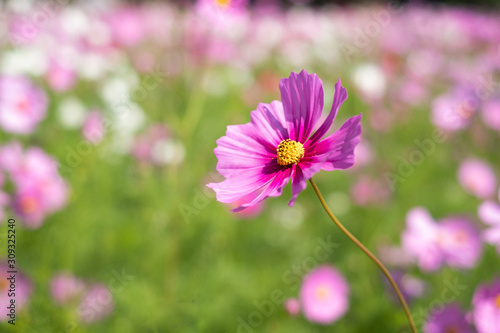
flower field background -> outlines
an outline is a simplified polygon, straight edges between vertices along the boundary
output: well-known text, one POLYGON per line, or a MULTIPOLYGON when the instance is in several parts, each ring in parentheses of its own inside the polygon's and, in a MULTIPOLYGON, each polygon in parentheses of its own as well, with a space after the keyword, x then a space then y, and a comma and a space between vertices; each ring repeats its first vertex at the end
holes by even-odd
POLYGON ((298 4, 285 9, 271 2, 205 1, 182 7, 161 1, 137 5, 49 0, 44 2, 10 1, 0 3, 0 332, 410 332, 404 313, 378 268, 337 229, 324 212, 310 185, 298 197, 293 208, 288 206, 292 187, 287 186, 280 197, 272 197, 238 213, 230 212, 241 203, 217 203, 215 193, 205 185, 222 181, 213 150, 228 125, 247 123, 258 104, 281 100, 279 82, 294 72, 316 73, 323 83, 327 117, 339 77, 348 94, 333 126, 337 129, 346 119, 362 113, 362 133, 352 169, 318 173, 314 178, 331 208, 342 223, 386 264, 405 295, 419 332, 500 332, 500 136, 500 14, 493 11, 389 2, 375 5, 309 7, 298 4), (9 270, 10 263, 16 267, 15 318, 10 317, 9 270), (8 238, 15 228, 15 250, 9 253, 8 238), (314 312, 318 303, 320 309, 334 309, 326 313, 314 312))

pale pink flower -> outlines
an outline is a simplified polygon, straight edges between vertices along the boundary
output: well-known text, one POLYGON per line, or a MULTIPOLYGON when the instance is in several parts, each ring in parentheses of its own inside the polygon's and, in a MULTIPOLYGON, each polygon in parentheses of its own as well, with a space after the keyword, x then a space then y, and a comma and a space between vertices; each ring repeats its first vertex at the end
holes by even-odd
POLYGON ((78 298, 82 293, 85 287, 85 283, 80 279, 68 273, 61 273, 53 277, 51 281, 51 296, 57 303, 62 304, 70 303, 78 298))
POLYGON ((458 172, 458 178, 460 183, 465 190, 470 193, 481 199, 486 199, 493 196, 495 194, 497 183, 496 175, 490 165, 482 160, 474 158, 468 158, 461 163, 458 172))
POLYGON ((90 112, 89 112, 86 119, 82 129, 82 133, 85 139, 91 143, 95 145, 99 143, 103 140, 105 132, 105 126, 104 119, 101 112, 95 110, 90 112))
POLYGON ((32 293, 32 284, 28 278, 16 267, 14 269, 18 273, 8 273, 8 271, 12 270, 5 262, 0 265, 0 321, 7 321, 15 318, 17 323, 19 312, 23 310, 26 306, 32 293), (15 295, 9 296, 12 282, 14 283, 15 295), (11 299, 15 299, 15 309, 13 310, 8 308, 11 304, 11 299), (11 275, 15 275, 15 281, 10 280, 11 275), (14 312, 15 314, 10 314, 14 312))
POLYGON ((96 283, 88 288, 83 296, 78 309, 78 314, 81 320, 85 323, 90 323, 101 320, 108 316, 112 312, 114 308, 114 304, 112 294, 110 290, 106 286, 102 284, 96 283))
POLYGON ((0 76, 0 127, 7 132, 18 134, 29 134, 33 132, 41 120, 45 118, 48 104, 47 97, 44 91, 34 85, 28 78, 20 76, 0 76))
POLYGON ((340 273, 331 266, 323 265, 308 273, 304 279, 300 291, 300 300, 303 312, 306 318, 310 321, 326 325, 334 322, 344 315, 347 311, 349 307, 349 297, 350 289, 348 283, 340 273))
POLYGON ((300 303, 298 299, 294 298, 290 298, 285 301, 284 306, 289 315, 294 317, 298 315, 300 312, 300 303))

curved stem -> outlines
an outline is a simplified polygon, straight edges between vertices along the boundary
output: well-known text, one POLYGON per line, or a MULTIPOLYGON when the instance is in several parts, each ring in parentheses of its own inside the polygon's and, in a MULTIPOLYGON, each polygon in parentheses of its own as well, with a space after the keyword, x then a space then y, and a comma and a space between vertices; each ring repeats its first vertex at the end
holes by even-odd
POLYGON ((391 285, 395 290, 404 310, 407 317, 413 333, 418 333, 413 319, 407 304, 402 295, 397 285, 393 279, 391 275, 384 265, 354 236, 343 226, 331 211, 328 206, 315 183, 311 177, 310 182, 320 201, 326 212, 333 221, 349 239, 353 242, 375 263, 380 269, 387 278, 391 285))

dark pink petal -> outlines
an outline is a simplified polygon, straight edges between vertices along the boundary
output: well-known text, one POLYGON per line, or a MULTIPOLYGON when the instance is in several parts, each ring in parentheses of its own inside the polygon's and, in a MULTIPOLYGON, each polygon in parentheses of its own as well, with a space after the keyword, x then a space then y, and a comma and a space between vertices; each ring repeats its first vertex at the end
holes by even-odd
POLYGON ((335 85, 335 90, 334 97, 330 113, 318 130, 316 131, 308 141, 312 144, 318 141, 324 136, 331 126, 338 112, 340 107, 347 98, 347 91, 343 86, 342 88, 340 77, 335 85))
POLYGON ((321 170, 322 161, 319 163, 315 161, 313 162, 309 158, 305 158, 300 161, 298 165, 293 167, 296 169, 293 175, 292 186, 292 197, 289 202, 289 206, 293 207, 294 203, 300 192, 301 192, 307 187, 307 182, 313 175, 321 170))
POLYGON ((276 158, 276 146, 270 142, 268 138, 261 136, 261 132, 257 129, 253 123, 249 123, 242 125, 233 125, 227 127, 226 135, 217 141, 217 147, 213 150, 218 160, 217 169, 222 176, 229 177, 233 172, 243 170, 255 168, 261 168, 276 158))
POLYGON ((314 146, 307 149, 305 157, 322 164, 321 169, 328 171, 350 168, 354 162, 354 149, 360 141, 361 129, 361 114, 350 118, 343 124, 341 128, 334 133, 318 143, 314 146))
POLYGON ((292 72, 289 78, 283 78, 280 82, 279 86, 287 125, 290 130, 290 139, 298 142, 305 143, 320 117, 323 109, 324 97, 322 82, 316 74, 309 74, 303 69, 299 74, 292 72))
POLYGON ((260 131, 262 136, 267 138, 272 145, 276 148, 278 147, 281 141, 289 138, 289 130, 286 125, 288 125, 286 121, 282 103, 279 101, 274 101, 269 104, 260 103, 257 108, 257 110, 251 112, 251 119, 256 129, 260 131))

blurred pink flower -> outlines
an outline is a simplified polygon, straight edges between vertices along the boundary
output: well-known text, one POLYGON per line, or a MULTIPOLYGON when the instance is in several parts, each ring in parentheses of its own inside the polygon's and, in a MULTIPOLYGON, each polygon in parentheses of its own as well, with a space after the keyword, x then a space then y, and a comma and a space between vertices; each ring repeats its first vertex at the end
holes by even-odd
POLYGON ((290 298, 286 300, 285 301, 284 306, 286 310, 290 316, 297 316, 300 312, 300 303, 298 299, 294 298, 290 298))
POLYGON ((50 62, 46 76, 47 81, 50 86, 54 91, 61 92, 69 90, 75 83, 77 78, 75 70, 53 59, 50 62))
POLYGON ((85 287, 85 283, 80 279, 68 273, 62 273, 54 276, 51 281, 51 295, 54 300, 58 303, 62 305, 73 301, 79 297, 82 293, 85 287))
POLYGON ((467 320, 466 315, 457 304, 448 304, 442 309, 436 310, 432 310, 428 316, 423 328, 423 333, 474 333, 475 331, 467 320))
POLYGON ((2 172, 0 170, 0 221, 2 221, 4 220, 4 211, 5 207, 9 205, 10 201, 8 194, 2 191, 2 188, 4 184, 4 176, 2 172))
POLYGON ((316 268, 312 271, 308 273, 305 277, 300 290, 300 300, 303 312, 307 320, 322 324, 330 324, 334 322, 345 314, 349 307, 349 296, 350 290, 347 282, 341 274, 335 268, 325 265, 316 268))
POLYGON ((449 266, 459 268, 465 268, 470 269, 476 266, 482 253, 482 243, 478 229, 469 219, 459 216, 453 216, 440 220, 439 229, 438 242, 442 252, 445 261, 449 266))
POLYGON ((246 7, 249 0, 198 0, 196 4, 196 10, 203 18, 205 20, 212 24, 215 29, 221 30, 225 28, 229 28, 232 24, 236 23, 246 12, 246 7))
POLYGON ((469 158, 461 162, 458 172, 458 178, 460 183, 465 190, 470 193, 481 199, 485 199, 491 197, 495 194, 497 183, 497 179, 493 170, 489 164, 479 159, 469 158))
MULTIPOLYGON (((404 298, 408 303, 415 299, 422 297, 426 290, 427 290, 427 286, 426 282, 405 272, 401 270, 391 270, 391 274, 394 280, 399 287, 402 294, 404 298)), ((394 301, 399 303, 398 297, 396 293, 390 284, 385 276, 382 276, 383 280, 387 290, 391 296, 394 301)))
POLYGON ((472 310, 472 320, 476 328, 478 333, 500 333, 500 279, 498 279, 489 284, 490 285, 484 284, 480 285, 475 291, 472 302, 473 309, 472 310))
POLYGON ((82 129, 82 133, 85 139, 91 143, 95 145, 99 143, 103 140, 105 128, 104 127, 104 119, 102 115, 99 111, 93 111, 89 112, 86 119, 82 129))
POLYGON ((46 216, 63 208, 66 203, 68 195, 68 188, 63 178, 59 175, 57 162, 40 149, 35 147, 29 148, 24 153, 19 142, 12 142, 0 148, 0 165, 9 175, 15 186, 15 193, 13 203, 12 202, 15 213, 22 217, 22 223, 31 228, 38 228, 43 222, 46 216))
POLYGON ((500 255, 500 206, 498 203, 491 201, 486 201, 479 206, 478 211, 478 216, 482 221, 490 226, 489 228, 483 231, 483 239, 487 242, 491 244, 496 246, 498 252, 500 255))
POLYGON ((0 321, 7 321, 12 319, 8 316, 12 312, 9 308, 11 299, 15 299, 15 304, 16 320, 19 313, 19 311, 25 307, 32 293, 32 284, 28 278, 18 269, 15 270, 19 271, 15 275, 15 295, 9 296, 9 290, 12 282, 9 280, 11 273, 7 273, 7 271, 11 270, 5 262, 0 265, 0 321))
POLYGON ((481 116, 485 124, 496 131, 500 131, 500 99, 496 98, 498 99, 493 99, 485 102, 482 108, 481 116))
POLYGON ((449 217, 444 219, 437 223, 425 208, 417 207, 409 211, 406 218, 407 228, 403 231, 402 238, 402 246, 404 250, 415 258, 420 268, 425 271, 434 271, 440 268, 445 263, 452 267, 459 268, 470 268, 474 267, 479 259, 482 252, 482 245, 479 232, 472 222, 464 217, 449 217))
POLYGON ((112 312, 114 308, 114 304, 112 294, 110 290, 106 286, 102 284, 98 283, 91 285, 82 297, 82 300, 78 308, 78 314, 81 320, 85 323, 90 323, 101 320, 107 316, 112 312))
POLYGON ((452 94, 442 95, 435 99, 432 104, 432 123, 436 126, 444 130, 453 131, 462 130, 468 126, 477 109, 477 105, 469 102, 468 94, 452 94))
POLYGON ((39 122, 45 118, 47 109, 47 97, 44 91, 34 85, 28 78, 20 76, 0 76, 0 127, 9 132, 19 134, 28 134, 34 131, 39 122))
POLYGON ((141 7, 137 6, 130 6, 117 9, 109 12, 106 20, 111 30, 113 39, 116 44, 120 46, 131 47, 140 43, 145 36, 145 26, 142 14, 141 7))

